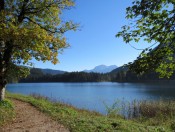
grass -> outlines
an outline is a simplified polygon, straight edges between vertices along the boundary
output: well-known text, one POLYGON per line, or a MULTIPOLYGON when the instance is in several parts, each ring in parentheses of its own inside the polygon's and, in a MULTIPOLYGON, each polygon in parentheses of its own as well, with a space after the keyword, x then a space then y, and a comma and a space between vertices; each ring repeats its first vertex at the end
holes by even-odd
POLYGON ((164 116, 164 118, 174 118, 175 116, 175 101, 167 100, 161 100, 157 101, 142 101, 140 104, 139 109, 141 116, 149 118, 160 117, 160 116, 164 116))
POLYGON ((0 104, 0 126, 1 126, 8 122, 12 120, 15 115, 12 102, 11 101, 6 99, 5 101, 1 101, 0 104))
POLYGON ((135 100, 131 102, 129 102, 125 100, 121 101, 119 100, 117 101, 111 106, 110 107, 105 104, 106 110, 108 114, 113 116, 117 113, 122 113, 120 114, 125 115, 124 118, 127 119, 132 119, 144 117, 145 118, 157 118, 162 116, 163 118, 174 119, 175 115, 175 100, 165 100, 159 99, 161 100, 140 100, 142 101, 135 100))
POLYGON ((145 124, 154 126, 161 125, 166 126, 172 129, 173 130, 175 130, 175 101, 171 100, 159 100, 157 101, 142 101, 139 103, 138 104, 138 108, 137 113, 135 118, 136 118, 138 122, 144 122, 145 124))
POLYGON ((163 131, 163 129, 168 131, 167 129, 175 130, 175 101, 173 100, 165 100, 159 99, 161 100, 145 100, 139 101, 135 100, 129 103, 130 102, 124 101, 117 101, 110 107, 106 106, 108 114, 111 117, 113 117, 120 113, 122 113, 124 116, 125 114, 124 119, 131 120, 132 120, 138 123, 141 123, 147 126, 163 126, 162 129, 163 131))
POLYGON ((111 116, 113 115, 105 116, 100 114, 96 112, 91 112, 86 110, 78 109, 74 107, 57 102, 52 102, 48 100, 48 99, 41 96, 33 95, 34 97, 30 96, 26 96, 15 94, 8 94, 8 98, 13 98, 27 102, 31 104, 37 108, 41 111, 47 114, 55 120, 62 124, 66 127, 72 132, 119 132, 117 131, 126 132, 141 132, 139 131, 146 132, 165 132, 163 131, 169 132, 173 131, 175 127, 175 122, 174 124, 173 120, 168 120, 167 118, 168 123, 165 123, 161 122, 155 125, 155 124, 148 123, 148 119, 158 120, 159 122, 159 118, 155 117, 156 118, 150 118, 148 117, 144 119, 146 120, 141 119, 141 117, 128 120, 125 119, 119 116, 111 116))

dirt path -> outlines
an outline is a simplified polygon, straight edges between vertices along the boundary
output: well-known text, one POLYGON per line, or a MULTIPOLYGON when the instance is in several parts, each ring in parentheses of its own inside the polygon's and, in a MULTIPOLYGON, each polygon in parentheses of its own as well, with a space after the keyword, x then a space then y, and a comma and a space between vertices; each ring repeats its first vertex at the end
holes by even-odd
POLYGON ((2 130, 0 129, 1 132, 69 132, 64 126, 59 124, 51 119, 47 116, 28 103, 16 100, 13 100, 15 107, 16 117, 13 122, 3 127, 2 130))

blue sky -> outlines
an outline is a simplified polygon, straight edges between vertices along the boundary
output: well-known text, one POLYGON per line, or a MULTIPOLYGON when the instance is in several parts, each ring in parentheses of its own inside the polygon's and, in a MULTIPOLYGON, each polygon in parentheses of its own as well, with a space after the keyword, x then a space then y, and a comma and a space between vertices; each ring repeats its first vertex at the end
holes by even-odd
MULTIPOLYGON (((75 32, 71 31, 65 34, 69 43, 70 43, 70 47, 64 50, 63 54, 59 54, 58 58, 60 62, 56 65, 54 65, 49 62, 41 63, 43 62, 38 62, 34 61, 35 65, 34 66, 38 68, 47 68, 68 71, 81 71, 87 69, 91 69, 98 65, 104 64, 107 65, 115 65, 120 66, 134 60, 138 56, 141 51, 136 50, 127 44, 123 42, 122 38, 116 38, 115 36, 117 32, 121 30, 121 26, 130 23, 126 18, 125 20, 126 7, 130 6, 133 0, 76 0, 75 3, 76 4, 74 8, 68 11, 65 11, 63 16, 62 16, 64 20, 72 20, 77 23, 80 23, 80 30, 75 32)), ((139 43, 130 43, 134 46, 138 48, 144 48, 151 45, 143 42, 139 43)))

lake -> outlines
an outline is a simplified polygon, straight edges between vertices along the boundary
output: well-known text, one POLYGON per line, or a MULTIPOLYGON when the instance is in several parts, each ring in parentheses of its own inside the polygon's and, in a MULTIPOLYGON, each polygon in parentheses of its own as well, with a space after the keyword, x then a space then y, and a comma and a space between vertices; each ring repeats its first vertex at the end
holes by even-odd
POLYGON ((46 96, 54 100, 57 100, 65 103, 70 104, 79 108, 82 108, 90 110, 94 110, 104 114, 106 114, 106 111, 104 103, 110 106, 115 102, 118 100, 130 101, 137 100, 152 99, 152 100, 172 98, 175 99, 175 83, 142 83, 117 83, 105 82, 102 82, 98 83, 28 83, 8 84, 6 89, 10 92, 14 93, 18 93, 27 95, 35 93, 41 95, 46 96))

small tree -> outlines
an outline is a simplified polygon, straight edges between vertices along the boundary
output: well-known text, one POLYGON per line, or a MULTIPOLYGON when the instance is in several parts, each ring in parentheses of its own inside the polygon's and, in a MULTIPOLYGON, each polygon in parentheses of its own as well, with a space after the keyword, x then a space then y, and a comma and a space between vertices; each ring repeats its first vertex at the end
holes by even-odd
POLYGON ((3 101, 5 92, 5 87, 7 83, 7 79, 9 75, 11 76, 12 74, 18 77, 26 76, 29 72, 29 69, 19 66, 25 64, 31 64, 30 60, 34 58, 39 61, 50 61, 55 65, 58 61, 57 57, 58 53, 68 46, 68 44, 65 37, 63 36, 65 32, 71 30, 75 30, 77 26, 70 21, 63 22, 60 16, 63 10, 68 9, 74 5, 73 0, 0 0, 0 100, 3 101))
POLYGON ((150 46, 144 50, 143 51, 138 58, 133 62, 128 64, 130 65, 130 69, 138 73, 142 73, 150 71, 155 71, 159 73, 160 77, 170 77, 173 73, 175 69, 175 0, 135 0, 132 2, 132 6, 127 8, 126 11, 126 18, 131 20, 129 25, 126 25, 122 27, 122 31, 118 32, 116 36, 119 37, 123 37, 123 39, 126 43, 130 43, 132 41, 139 42, 141 38, 148 42, 149 43, 154 41, 156 45, 157 43, 157 47, 152 49, 152 46, 150 46))

